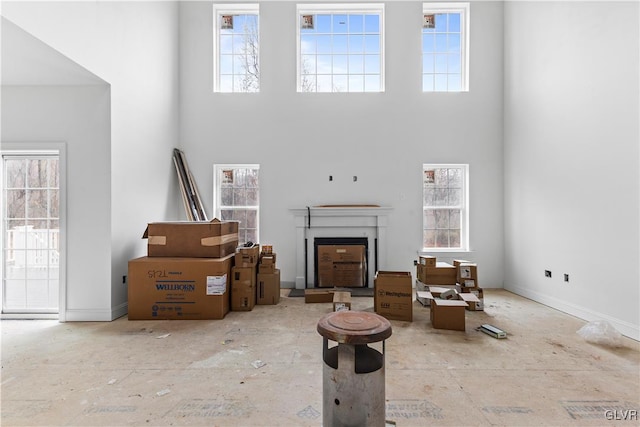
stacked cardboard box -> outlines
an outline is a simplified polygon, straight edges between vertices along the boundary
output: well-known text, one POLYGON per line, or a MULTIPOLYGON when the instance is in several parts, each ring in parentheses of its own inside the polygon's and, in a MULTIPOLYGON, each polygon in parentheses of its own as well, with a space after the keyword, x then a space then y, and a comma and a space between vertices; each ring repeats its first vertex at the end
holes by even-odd
MULTIPOLYGON (((416 288, 419 291, 425 291, 430 290, 433 286, 450 288, 455 289, 461 293, 470 293, 476 296, 479 301, 474 301, 469 303, 467 309, 473 311, 480 311, 484 309, 483 289, 478 286, 478 277, 477 264, 464 260, 457 259, 451 264, 443 262, 437 261, 436 257, 430 256, 420 256, 416 268, 417 277, 416 288)), ((425 306, 430 306, 430 300, 421 296, 424 294, 417 294, 417 300, 425 306)))
POLYGON ((251 246, 238 247, 234 256, 235 264, 232 269, 231 280, 231 311, 251 311, 254 307, 256 303, 256 291, 257 269, 260 247, 257 243, 251 246))
POLYGON ((159 319, 222 319, 230 310, 230 277, 234 259, 234 253, 238 240, 238 221, 220 221, 216 219, 210 222, 179 222, 149 223, 143 237, 148 239, 147 256, 131 260, 128 264, 128 318, 132 320, 159 319))
POLYGON ((271 245, 264 245, 260 254, 259 259, 257 279, 257 305, 274 305, 279 303, 280 297, 280 270, 276 266, 276 253, 274 253, 271 245))

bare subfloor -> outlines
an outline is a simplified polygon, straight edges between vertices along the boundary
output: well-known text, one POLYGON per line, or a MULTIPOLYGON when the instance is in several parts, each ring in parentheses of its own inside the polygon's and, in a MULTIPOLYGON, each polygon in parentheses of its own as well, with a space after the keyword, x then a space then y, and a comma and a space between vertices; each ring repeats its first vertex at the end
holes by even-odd
MULTIPOLYGON (((124 317, 112 322, 68 323, 10 320, 2 321, 1 426, 322 426, 322 338, 316 331, 317 321, 332 309, 331 304, 305 304, 303 298, 289 298, 285 289, 279 306, 256 306, 252 312, 231 312, 221 321, 129 321, 124 317)), ((391 321, 394 334, 386 341, 386 418, 401 426, 564 426, 637 425, 640 408, 640 343, 626 338, 624 347, 615 349, 587 343, 576 332, 586 322, 502 290, 485 290, 485 312, 466 312, 467 332, 434 330, 429 320, 429 309, 414 301, 414 322, 391 321), (507 339, 498 340, 474 329, 485 322, 509 332, 507 339)), ((353 298, 353 309, 372 312, 373 298, 353 298)))

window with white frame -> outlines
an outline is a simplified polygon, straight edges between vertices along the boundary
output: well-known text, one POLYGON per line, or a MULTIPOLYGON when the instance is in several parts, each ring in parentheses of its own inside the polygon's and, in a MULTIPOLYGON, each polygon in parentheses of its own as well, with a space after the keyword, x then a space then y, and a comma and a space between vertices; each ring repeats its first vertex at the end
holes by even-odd
POLYGON ((423 164, 423 246, 425 250, 446 249, 468 250, 468 164, 423 164))
POLYGON ((423 67, 422 76, 424 92, 453 92, 468 91, 469 4, 470 3, 423 3, 422 52, 423 67))
POLYGON ((214 212, 216 217, 222 220, 234 220, 239 221, 239 243, 243 244, 248 242, 259 243, 259 165, 253 164, 215 164, 214 169, 214 212))
POLYGON ((213 29, 214 39, 214 92, 258 92, 260 84, 259 39, 259 4, 215 4, 214 9, 213 29))
POLYGON ((297 83, 299 92, 384 92, 384 4, 331 4, 301 4, 297 6, 297 40, 298 64, 297 83))

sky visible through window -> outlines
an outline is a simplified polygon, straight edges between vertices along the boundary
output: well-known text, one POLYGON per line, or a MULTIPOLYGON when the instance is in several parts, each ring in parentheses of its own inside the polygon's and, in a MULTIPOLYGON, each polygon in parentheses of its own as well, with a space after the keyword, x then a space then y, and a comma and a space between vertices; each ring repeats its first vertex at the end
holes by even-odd
POLYGON ((442 92, 462 90, 462 48, 461 13, 457 12, 447 13, 438 13, 430 14, 425 11, 425 19, 422 31, 423 61, 423 91, 428 92, 437 91, 442 92))
POLYGON ((381 30, 380 13, 348 13, 300 14, 300 92, 364 92, 373 91, 378 92, 382 90, 381 53, 381 30))
POLYGON ((218 15, 219 23, 219 88, 221 92, 259 92, 259 41, 258 14, 223 14, 218 15))

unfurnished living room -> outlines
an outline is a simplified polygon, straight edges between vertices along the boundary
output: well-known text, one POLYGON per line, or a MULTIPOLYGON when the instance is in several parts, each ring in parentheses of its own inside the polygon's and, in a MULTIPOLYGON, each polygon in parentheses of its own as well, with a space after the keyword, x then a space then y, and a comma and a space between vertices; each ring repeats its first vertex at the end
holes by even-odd
POLYGON ((2 248, 0 424, 4 426, 563 426, 639 425, 640 399, 640 4, 636 1, 419 1, 413 0, 353 1, 88 1, 1 1, 0 5, 2 248))

